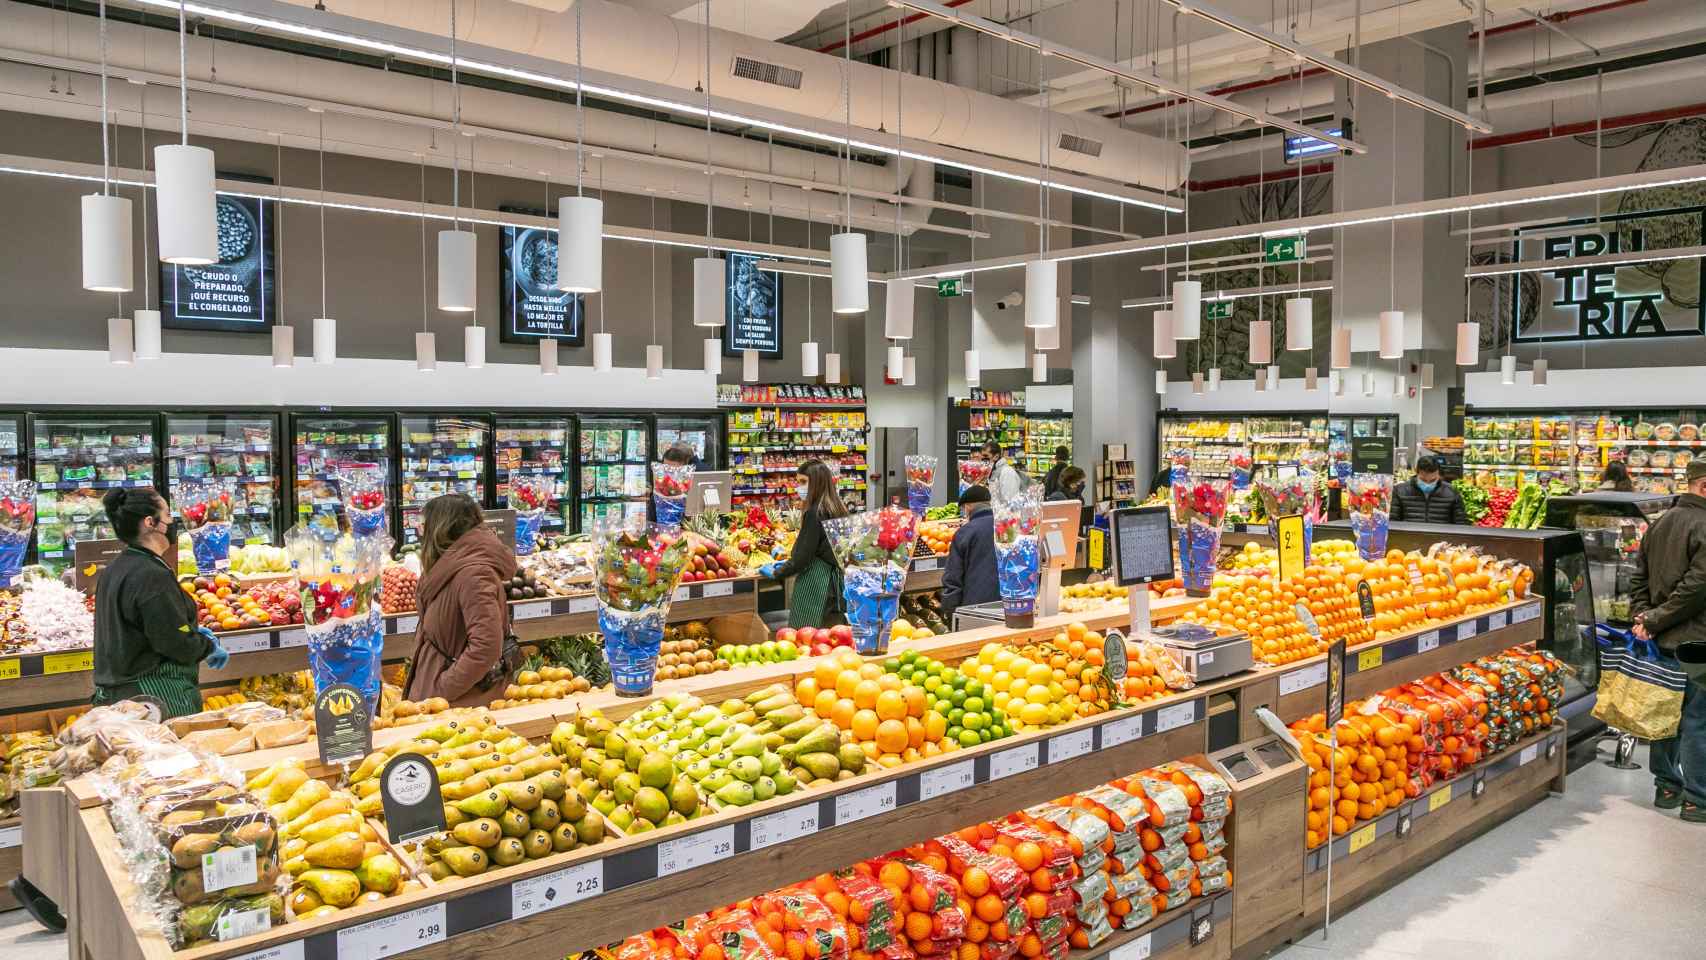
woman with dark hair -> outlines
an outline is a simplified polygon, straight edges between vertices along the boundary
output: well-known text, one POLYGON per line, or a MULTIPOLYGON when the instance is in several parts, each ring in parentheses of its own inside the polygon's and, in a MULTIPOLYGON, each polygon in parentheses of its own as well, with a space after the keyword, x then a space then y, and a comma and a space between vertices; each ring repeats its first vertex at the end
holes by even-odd
POLYGON ((505 644, 509 635, 507 585, 518 569, 512 547, 485 526, 481 508, 465 494, 449 494, 429 500, 423 509, 420 557, 423 569, 417 590, 418 625, 416 632, 417 648, 403 696, 416 702, 440 696, 455 707, 485 706, 502 694, 513 665, 505 662, 505 644))
POLYGON ((1082 469, 1074 465, 1069 465, 1059 474, 1057 487, 1044 498, 1048 501, 1059 501, 1082 500, 1082 492, 1086 482, 1086 475, 1082 469))
POLYGON ((784 562, 767 564, 760 570, 764 576, 779 580, 796 577, 790 605, 790 627, 820 627, 829 625, 829 618, 839 607, 842 584, 841 572, 823 525, 824 520, 845 517, 848 512, 837 491, 834 474, 822 460, 811 459, 802 463, 798 469, 798 486, 803 491, 801 526, 789 558, 784 562))
POLYGON ((1598 490, 1602 491, 1623 492, 1633 492, 1634 488, 1627 467, 1622 460, 1610 460, 1603 470, 1598 490))
POLYGON ((97 585, 93 659, 94 705, 103 705, 126 699, 148 698, 161 704, 163 719, 201 711, 198 664, 205 659, 214 670, 224 667, 230 656, 208 628, 198 626, 197 604, 179 585, 165 557, 176 549, 179 523, 171 519, 167 504, 152 488, 112 489, 105 494, 103 506, 116 535, 127 546, 102 573, 97 585))

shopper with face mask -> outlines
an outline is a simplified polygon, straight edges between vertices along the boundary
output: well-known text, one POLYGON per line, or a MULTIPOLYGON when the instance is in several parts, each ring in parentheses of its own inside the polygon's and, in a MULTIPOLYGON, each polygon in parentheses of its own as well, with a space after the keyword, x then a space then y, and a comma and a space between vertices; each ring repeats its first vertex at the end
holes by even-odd
POLYGON ((101 575, 97 585, 93 657, 94 705, 103 705, 126 699, 148 699, 160 704, 164 718, 196 713, 202 709, 198 666, 204 659, 213 670, 224 667, 230 656, 208 628, 198 626, 197 604, 178 584, 166 557, 175 553, 179 524, 171 518, 166 502, 151 488, 110 489, 102 501, 115 534, 126 546, 101 575))
POLYGON ((1700 665, 1706 662, 1706 460, 1694 460, 1686 466, 1686 487, 1673 506, 1653 522, 1643 537, 1630 587, 1635 636, 1652 642, 1664 653, 1679 659, 1690 678, 1683 697, 1679 727, 1675 736, 1650 742, 1650 761, 1656 784, 1654 805, 1660 809, 1681 809, 1682 820, 1706 824, 1706 670, 1700 665))
POLYGON ((813 459, 800 464, 797 475, 801 514, 800 529, 789 557, 784 561, 765 564, 760 571, 763 576, 781 581, 793 577, 795 582, 789 603, 790 627, 825 627, 838 620, 843 585, 841 571, 823 522, 846 516, 848 512, 838 493, 835 475, 824 461, 813 459))
POLYGON ((1438 460, 1431 456, 1423 456, 1417 460, 1415 477, 1393 489, 1390 517, 1391 521, 1402 521, 1468 525, 1469 521, 1462 498, 1452 485, 1442 480, 1438 460))

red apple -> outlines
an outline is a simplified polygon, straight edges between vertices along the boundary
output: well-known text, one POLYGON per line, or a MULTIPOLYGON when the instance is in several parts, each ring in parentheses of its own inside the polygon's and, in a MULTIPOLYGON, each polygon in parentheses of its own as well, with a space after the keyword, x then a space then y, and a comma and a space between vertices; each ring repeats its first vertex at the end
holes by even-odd
POLYGON ((823 633, 819 628, 808 626, 798 628, 796 642, 801 645, 811 645, 819 639, 819 635, 823 633))
POLYGON ((829 631, 831 638, 836 645, 843 646, 851 646, 853 642, 851 627, 845 624, 832 626, 829 631))
POLYGON ((774 639, 778 644, 785 641, 799 644, 799 638, 798 631, 790 627, 785 627, 777 630, 774 639))

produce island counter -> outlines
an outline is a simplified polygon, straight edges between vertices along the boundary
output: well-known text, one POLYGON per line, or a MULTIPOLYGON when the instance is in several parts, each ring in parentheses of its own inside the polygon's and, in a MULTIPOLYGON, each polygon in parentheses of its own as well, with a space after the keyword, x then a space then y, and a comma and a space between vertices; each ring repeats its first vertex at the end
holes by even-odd
MULTIPOLYGON (((562 957, 817 873, 1164 762, 1203 757, 1222 760, 1238 799, 1228 831, 1240 880, 1228 893, 1200 900, 1072 956, 1090 959, 1140 941, 1129 955, 1221 957, 1251 953, 1309 929, 1320 913, 1312 868, 1325 854, 1304 851, 1305 769, 1281 750, 1253 715, 1257 706, 1272 706, 1283 720, 1301 719, 1321 707, 1326 669, 1320 656, 1279 667, 1255 670, 1139 704, 891 769, 876 769, 806 794, 787 796, 426 889, 238 940, 175 952, 128 916, 129 886, 105 812, 83 780, 66 789, 74 957, 224 958, 303 957, 312 960, 407 953, 415 957, 562 957), (571 890, 577 878, 592 889, 540 908, 538 885, 571 890), (1211 733, 1212 719, 1229 713, 1236 722, 1231 732, 1211 733), (1241 777, 1236 771, 1254 762, 1261 772, 1241 777), (1235 745, 1211 754, 1216 739, 1235 745)), ((1366 896, 1447 849, 1451 843, 1513 815, 1562 784, 1561 728, 1539 730, 1461 776, 1359 828, 1333 846, 1341 890, 1366 896)), ((1540 637, 1541 603, 1524 600, 1359 647, 1347 662, 1347 697, 1358 697, 1540 637)), ((1029 631, 992 627, 895 645, 949 661, 974 654, 986 641, 1016 642, 1051 634, 1075 618, 1098 630, 1121 622, 1123 611, 1100 616, 1048 618, 1029 631)), ((596 691, 561 701, 545 701, 499 712, 494 719, 527 738, 543 737, 564 716, 595 705, 617 720, 646 704, 596 691)), ((811 659, 663 683, 659 688, 713 697, 738 695, 811 670, 811 659)), ((283 756, 311 757, 311 746, 234 757, 236 765, 253 771, 283 756)), ((1193 604, 1188 599, 1157 603, 1157 619, 1175 617, 1193 604)), ((378 744, 408 735, 407 729, 380 731, 378 744)))

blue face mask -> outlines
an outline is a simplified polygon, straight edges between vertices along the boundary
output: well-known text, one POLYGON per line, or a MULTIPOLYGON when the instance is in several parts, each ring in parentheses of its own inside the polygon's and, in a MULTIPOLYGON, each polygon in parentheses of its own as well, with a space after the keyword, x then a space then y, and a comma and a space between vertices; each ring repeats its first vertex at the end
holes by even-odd
POLYGON ((1438 487, 1438 480, 1430 482, 1423 481, 1418 478, 1416 482, 1419 489, 1425 494, 1430 494, 1438 487))

